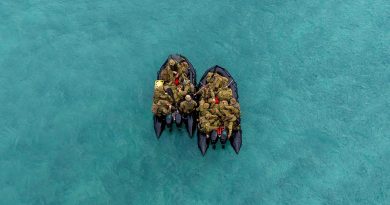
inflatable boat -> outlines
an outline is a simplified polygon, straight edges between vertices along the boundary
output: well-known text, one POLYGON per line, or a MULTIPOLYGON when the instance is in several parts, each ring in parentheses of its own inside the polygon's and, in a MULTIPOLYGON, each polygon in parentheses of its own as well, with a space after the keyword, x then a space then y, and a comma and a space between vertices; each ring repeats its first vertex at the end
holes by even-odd
MULTIPOLYGON (((202 154, 204 156, 211 143, 215 149, 215 144, 219 140, 221 142, 223 149, 227 140, 227 136, 221 131, 222 127, 214 131, 209 135, 205 133, 202 133, 201 128, 200 122, 198 125, 197 137, 198 139, 198 146, 202 154)), ((217 65, 206 70, 199 83, 197 87, 198 91, 203 86, 207 84, 206 79, 208 73, 216 73, 221 76, 226 77, 229 81, 228 88, 232 89, 232 95, 239 103, 239 98, 237 86, 237 83, 226 69, 217 65)), ((239 116, 236 121, 233 130, 232 134, 229 140, 231 145, 237 154, 239 153, 242 143, 242 132, 240 124, 241 120, 239 116)))
MULTIPOLYGON (((159 139, 166 126, 171 132, 172 128, 172 125, 175 123, 177 127, 180 127, 182 123, 184 123, 188 132, 190 137, 192 137, 194 132, 196 128, 196 114, 195 112, 189 115, 185 115, 181 113, 178 108, 182 100, 178 99, 174 99, 173 92, 170 88, 165 91, 173 98, 173 105, 176 109, 169 114, 170 115, 162 116, 153 115, 153 120, 155 133, 157 138, 159 139)), ((193 85, 196 85, 196 71, 192 65, 187 58, 179 54, 173 54, 175 55, 170 55, 160 68, 157 74, 157 78, 156 82, 158 81, 162 81, 161 72, 165 69, 167 65, 169 60, 172 59, 177 63, 185 61, 188 65, 187 73, 186 74, 188 78, 193 85)), ((175 78, 176 84, 181 83, 175 78)))

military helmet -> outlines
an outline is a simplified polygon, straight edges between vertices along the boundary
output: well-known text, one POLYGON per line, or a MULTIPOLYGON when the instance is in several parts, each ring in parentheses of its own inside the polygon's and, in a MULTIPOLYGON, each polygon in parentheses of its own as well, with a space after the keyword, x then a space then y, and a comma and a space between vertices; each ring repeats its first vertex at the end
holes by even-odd
POLYGON ((169 59, 168 62, 169 65, 172 66, 176 63, 175 60, 171 59, 169 59))
POLYGON ((183 61, 179 64, 184 68, 188 68, 188 63, 185 61, 183 61))
POLYGON ((237 102, 235 98, 232 98, 230 101, 231 104, 235 104, 237 102))
POLYGON ((210 106, 210 104, 208 103, 204 103, 203 106, 203 108, 208 109, 210 106))
POLYGON ((185 98, 186 101, 190 101, 192 99, 190 95, 186 95, 185 98))

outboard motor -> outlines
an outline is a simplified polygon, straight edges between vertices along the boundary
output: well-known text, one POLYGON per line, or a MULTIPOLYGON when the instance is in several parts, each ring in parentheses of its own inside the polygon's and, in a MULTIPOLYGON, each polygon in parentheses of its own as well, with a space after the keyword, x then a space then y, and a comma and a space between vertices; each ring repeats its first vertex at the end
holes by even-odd
POLYGON ((172 130, 173 119, 172 115, 167 115, 166 118, 166 124, 170 131, 172 130))

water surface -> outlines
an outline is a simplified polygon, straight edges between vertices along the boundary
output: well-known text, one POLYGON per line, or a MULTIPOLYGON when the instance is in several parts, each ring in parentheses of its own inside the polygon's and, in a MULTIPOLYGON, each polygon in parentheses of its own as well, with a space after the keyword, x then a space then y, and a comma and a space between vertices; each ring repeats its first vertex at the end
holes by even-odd
POLYGON ((2 0, 0 7, 0 204, 18 205, 69 204, 324 204, 386 204, 390 201, 390 65, 390 3, 385 0, 367 0, 237 1, 168 1, 82 0, 77 1, 29 0, 2 0), (170 53, 180 53, 188 57, 201 76, 206 69, 216 64, 226 67, 239 83, 244 135, 243 146, 239 155, 235 154, 232 148, 211 150, 202 158, 196 144, 196 139, 189 139, 184 130, 164 134, 157 141, 152 127, 151 100, 156 71, 170 53))

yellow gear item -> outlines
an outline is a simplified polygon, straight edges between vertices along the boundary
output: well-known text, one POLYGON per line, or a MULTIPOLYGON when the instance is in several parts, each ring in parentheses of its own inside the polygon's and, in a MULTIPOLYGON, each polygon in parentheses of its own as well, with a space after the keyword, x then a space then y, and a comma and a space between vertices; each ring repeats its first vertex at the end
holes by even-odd
POLYGON ((163 86, 164 82, 163 80, 156 80, 155 83, 155 89, 156 89, 163 86))

